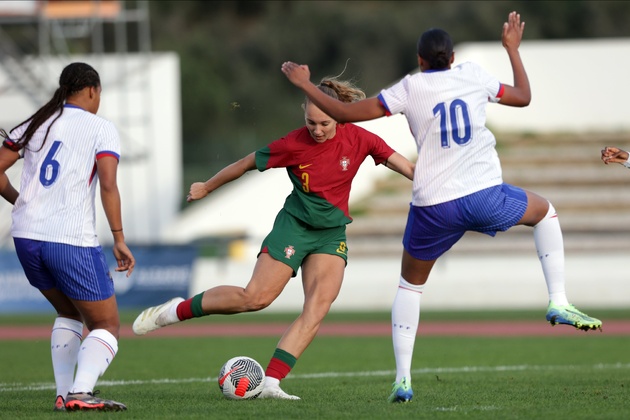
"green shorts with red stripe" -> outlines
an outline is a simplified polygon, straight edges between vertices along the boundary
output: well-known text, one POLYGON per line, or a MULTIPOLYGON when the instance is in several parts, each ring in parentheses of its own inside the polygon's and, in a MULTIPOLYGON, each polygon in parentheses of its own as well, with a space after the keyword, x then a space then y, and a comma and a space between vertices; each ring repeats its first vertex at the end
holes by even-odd
POLYGON ((336 255, 347 261, 346 225, 323 229, 316 229, 301 221, 282 209, 278 214, 274 222, 273 229, 262 242, 260 253, 267 253, 273 258, 290 266, 293 270, 293 277, 295 277, 299 268, 306 257, 311 254, 325 254, 336 255))

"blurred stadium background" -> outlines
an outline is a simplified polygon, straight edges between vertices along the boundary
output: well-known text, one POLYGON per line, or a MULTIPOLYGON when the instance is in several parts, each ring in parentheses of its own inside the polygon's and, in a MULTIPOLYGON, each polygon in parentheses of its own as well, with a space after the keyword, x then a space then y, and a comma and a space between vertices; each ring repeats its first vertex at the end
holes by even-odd
MULTIPOLYGON (((246 284, 253 268, 258 247, 291 188, 283 170, 251 174, 198 203, 184 204, 189 182, 208 179, 215 171, 302 124, 301 94, 285 80, 279 69, 282 61, 291 60, 310 64, 314 80, 343 70, 371 95, 415 68, 415 41, 422 31, 436 25, 449 31, 455 39, 456 63, 475 60, 508 84, 513 78, 500 41, 500 26, 512 8, 522 13, 527 25, 521 51, 533 88, 533 102, 526 110, 489 105, 487 121, 496 134, 506 181, 537 192, 554 203, 565 232, 568 296, 580 307, 629 308, 630 300, 629 280, 624 268, 630 249, 630 200, 626 192, 630 174, 623 166, 605 167, 599 159, 599 150, 606 145, 630 146, 630 123, 626 102, 630 89, 624 78, 630 60, 630 29, 626 24, 630 3, 606 1, 560 2, 455 2, 161 1, 6 1, 0 2, 0 125, 8 130, 27 118, 53 94, 61 69, 71 61, 87 61, 100 72, 104 91, 99 114, 117 124, 124 145, 119 175, 127 239, 139 262, 130 280, 114 273, 121 308, 135 308, 155 304, 175 295, 188 296, 218 284, 246 284)), ((493 239, 469 233, 434 269, 423 305, 428 309, 545 308, 546 292, 530 229, 518 227, 493 239)), ((410 195, 410 183, 367 161, 354 183, 350 209, 356 219, 348 228, 350 256, 344 287, 333 310, 388 310, 398 281, 401 241, 410 195)), ((52 311, 43 299, 28 284, 14 255, 10 233, 10 205, 0 202, 0 312, 52 311)), ((413 160, 416 151, 403 117, 399 116, 361 124, 385 138, 396 149, 413 160)), ((268 310, 293 311, 302 307, 300 275, 268 310)), ((97 226, 101 243, 107 247, 112 241, 100 207, 97 226)), ((9 173, 14 184, 19 185, 20 165, 9 173)))

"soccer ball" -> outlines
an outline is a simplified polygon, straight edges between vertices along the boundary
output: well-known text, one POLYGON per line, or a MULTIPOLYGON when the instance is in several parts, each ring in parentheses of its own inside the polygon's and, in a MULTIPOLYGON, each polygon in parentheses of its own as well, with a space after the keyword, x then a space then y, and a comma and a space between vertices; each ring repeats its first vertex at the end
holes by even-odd
POLYGON ((225 363, 221 369, 219 374, 218 381, 219 387, 226 398, 239 400, 252 399, 257 398, 263 390, 265 374, 261 365, 255 360, 249 357, 242 356, 232 358, 225 363))

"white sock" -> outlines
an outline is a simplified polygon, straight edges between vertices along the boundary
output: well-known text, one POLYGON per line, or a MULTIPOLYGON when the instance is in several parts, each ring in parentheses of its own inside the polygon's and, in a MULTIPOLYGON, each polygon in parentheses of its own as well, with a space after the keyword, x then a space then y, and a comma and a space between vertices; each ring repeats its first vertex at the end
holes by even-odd
POLYGON ((400 277, 399 287, 394 300, 392 308, 392 335, 394 351, 396 363, 396 382, 400 381, 405 376, 410 384, 411 376, 410 372, 414 346, 419 321, 420 311, 420 303, 424 285, 414 285, 407 282, 404 278, 400 277))
POLYGON ((280 380, 276 378, 268 376, 265 376, 265 383, 264 387, 279 387, 280 380))
POLYGON ((177 314, 177 309, 179 305, 180 304, 175 304, 177 305, 171 305, 167 312, 168 312, 168 324, 166 325, 170 325, 175 323, 180 322, 180 320, 177 314))
POLYGON ((95 329, 89 333, 82 343, 78 356, 78 363, 76 377, 72 388, 70 392, 74 393, 93 392, 94 387, 98 379, 106 370, 118 351, 117 339, 109 332, 103 329, 95 329))
POLYGON ((563 239, 561 230, 555 208, 549 202, 549 209, 547 214, 539 223, 534 226, 534 238, 538 256, 541 263, 549 295, 549 300, 558 305, 564 306, 568 304, 565 288, 565 269, 563 239))
POLYGON ((83 328, 83 323, 72 319, 61 317, 57 317, 54 323, 51 334, 51 355, 57 393, 56 395, 60 395, 65 399, 67 394, 74 382, 74 373, 77 362, 77 358, 82 338, 83 328))

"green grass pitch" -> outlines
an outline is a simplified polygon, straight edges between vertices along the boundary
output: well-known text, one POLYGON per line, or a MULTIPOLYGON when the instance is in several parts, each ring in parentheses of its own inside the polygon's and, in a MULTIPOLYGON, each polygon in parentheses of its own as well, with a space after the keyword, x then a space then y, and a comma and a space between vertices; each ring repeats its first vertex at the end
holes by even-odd
MULTIPOLYGON (((607 336, 605 332, 590 332, 567 336, 523 337, 417 337, 413 364, 414 401, 407 404, 388 404, 386 400, 395 376, 391 337, 340 337, 318 336, 300 359, 289 377, 282 382, 285 391, 302 397, 301 401, 256 400, 233 401, 223 398, 216 382, 221 365, 233 356, 248 355, 266 366, 279 337, 223 337, 159 338, 155 337, 121 338, 117 357, 97 385, 103 397, 125 402, 129 409, 122 413, 53 413, 54 388, 48 340, 0 340, 0 418, 35 419, 88 416, 140 419, 193 418, 268 419, 553 419, 628 419, 630 413, 630 336, 607 336)), ((389 314, 331 314, 330 321, 386 320, 389 314)), ((0 317, 0 325, 52 323, 51 317, 0 317)), ((275 316, 204 318, 203 322, 279 320, 275 316)), ((455 319, 456 313, 437 315, 425 314, 427 319, 455 319)), ((504 313, 502 319, 518 319, 530 315, 504 313)), ((498 315, 478 313, 479 323, 498 315)))

